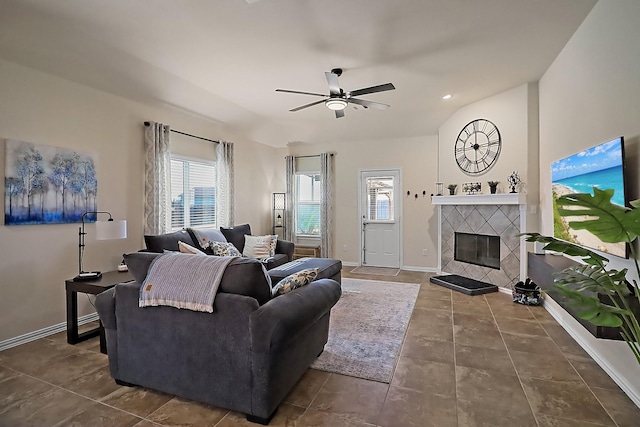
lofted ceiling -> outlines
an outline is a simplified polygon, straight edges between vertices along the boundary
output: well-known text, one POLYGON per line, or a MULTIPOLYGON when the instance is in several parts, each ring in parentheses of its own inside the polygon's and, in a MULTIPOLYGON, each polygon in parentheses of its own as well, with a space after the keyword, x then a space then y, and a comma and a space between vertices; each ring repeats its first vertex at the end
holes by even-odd
POLYGON ((140 102, 165 105, 185 110, 241 131, 247 138, 280 148, 290 142, 317 143, 339 141, 403 138, 437 134, 439 126, 462 106, 540 78, 593 7, 597 0, 162 0, 144 1, 118 0, 0 0, 0 58, 140 102), (287 111, 320 98, 275 92, 276 88, 328 93, 324 72, 337 67, 344 68, 339 84, 347 91, 392 81, 397 90, 361 96, 365 99, 392 105, 385 111, 349 105, 340 120, 322 104, 296 112, 287 111), (445 102, 441 97, 447 93, 454 96, 445 102))

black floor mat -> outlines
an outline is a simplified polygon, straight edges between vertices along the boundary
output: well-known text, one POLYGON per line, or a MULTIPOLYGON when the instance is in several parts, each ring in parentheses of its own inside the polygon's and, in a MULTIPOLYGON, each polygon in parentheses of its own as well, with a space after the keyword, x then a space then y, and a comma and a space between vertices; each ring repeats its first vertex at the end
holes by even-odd
POLYGON ((443 275, 439 276, 434 276, 430 278, 431 282, 468 295, 478 295, 488 293, 497 292, 498 288, 497 286, 484 282, 457 275, 443 275))

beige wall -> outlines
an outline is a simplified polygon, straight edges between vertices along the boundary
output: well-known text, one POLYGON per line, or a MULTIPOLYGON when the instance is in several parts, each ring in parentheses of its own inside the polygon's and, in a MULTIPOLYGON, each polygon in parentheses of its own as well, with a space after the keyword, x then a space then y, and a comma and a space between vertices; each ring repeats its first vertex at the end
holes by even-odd
POLYGON ((537 120, 530 124, 529 97, 533 96, 537 99, 536 84, 520 86, 461 108, 455 113, 439 128, 439 180, 444 183, 445 190, 447 185, 453 183, 458 185, 457 194, 462 194, 462 183, 467 182, 482 182, 482 193, 489 193, 487 180, 499 181, 498 192, 509 192, 507 178, 513 171, 517 171, 520 177, 525 184, 524 191, 529 192, 536 189, 537 185, 528 178, 529 166, 527 158, 527 149, 530 139, 529 129, 532 124, 537 128, 537 120), (455 142, 461 130, 474 119, 486 119, 494 123, 500 132, 502 140, 502 148, 498 159, 492 168, 484 174, 474 176, 468 175, 461 171, 457 165, 454 155, 455 142))
MULTIPOLYGON (((284 164, 282 151, 248 141, 220 125, 170 108, 155 108, 139 104, 4 61, 0 61, 0 91, 2 98, 0 105, 0 169, 4 176, 5 138, 74 149, 88 153, 97 159, 98 207, 111 212, 116 219, 127 219, 128 235, 127 240, 95 241, 94 225, 87 225, 85 268, 95 270, 113 270, 120 261, 122 253, 139 250, 142 246, 143 148, 143 121, 152 120, 169 124, 175 129, 213 139, 224 139, 235 143, 236 223, 249 222, 256 233, 270 231, 271 192, 282 187, 283 173, 273 165, 284 164)), ((78 224, 0 226, 0 342, 12 338, 63 322, 65 318, 64 280, 77 274, 78 224)), ((81 315, 95 311, 82 296, 79 301, 81 315)))
MULTIPOLYGON (((553 234, 551 205, 550 162, 622 135, 625 139, 629 194, 634 200, 639 197, 640 141, 640 44, 640 27, 637 21, 640 16, 640 2, 633 0, 606 1, 600 0, 540 81, 540 181, 542 214, 541 227, 543 234, 553 234)), ((595 339, 568 317, 568 322, 583 341, 603 354, 602 362, 611 367, 611 374, 624 382, 627 392, 631 392, 635 397, 636 404, 640 405, 640 368, 629 350, 623 342, 595 339)), ((615 268, 627 267, 636 270, 632 262, 613 257, 611 266, 615 268)))
POLYGON ((358 210, 359 171, 369 169, 402 169, 402 180, 401 199, 403 215, 402 222, 403 258, 402 265, 406 268, 425 270, 433 270, 437 265, 437 218, 433 218, 435 211, 430 202, 430 194, 434 192, 437 173, 437 136, 427 136, 413 139, 336 142, 322 145, 290 144, 290 150, 292 155, 310 155, 328 151, 336 153, 335 162, 336 187, 334 251, 333 256, 342 259, 344 263, 356 265, 359 261, 360 224, 358 210), (427 249, 427 256, 422 255, 423 249, 427 249), (406 196, 407 191, 411 191, 411 197, 406 196), (422 191, 426 191, 426 196, 422 196, 422 191), (413 198, 417 192, 418 199, 413 198))
POLYGON ((467 182, 482 182, 482 193, 489 194, 487 180, 499 181, 498 193, 506 193, 510 191, 507 179, 515 170, 524 183, 518 191, 527 193, 527 208, 526 225, 527 231, 539 231, 538 201, 539 197, 539 161, 538 154, 539 140, 538 83, 529 83, 466 106, 460 109, 439 128, 439 180, 444 183, 445 194, 447 194, 447 185, 453 183, 458 185, 457 194, 462 194, 462 183, 467 182), (461 130, 471 121, 481 117, 494 123, 501 133, 502 143, 501 153, 494 166, 485 173, 477 176, 470 176, 461 171, 456 163, 454 155, 455 142, 461 130))

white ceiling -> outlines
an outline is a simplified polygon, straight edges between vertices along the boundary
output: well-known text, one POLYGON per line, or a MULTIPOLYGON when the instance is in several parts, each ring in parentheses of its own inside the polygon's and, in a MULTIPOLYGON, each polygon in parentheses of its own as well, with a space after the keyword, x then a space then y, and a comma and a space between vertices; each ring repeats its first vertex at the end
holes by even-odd
POLYGON ((253 140, 274 146, 283 146, 292 141, 311 143, 436 135, 439 127, 454 111, 467 104, 540 78, 595 4, 596 0, 256 0, 150 0, 0 0, 0 57, 140 102, 170 105, 234 127, 253 140), (360 98, 391 104, 386 111, 348 107, 345 118, 338 119, 322 104, 293 113, 287 110, 320 98, 275 92, 276 88, 328 93, 324 72, 338 66, 345 70, 339 82, 346 91, 389 82, 397 86, 395 91, 366 95, 360 98), (446 102, 440 98, 449 92, 454 97, 446 102))

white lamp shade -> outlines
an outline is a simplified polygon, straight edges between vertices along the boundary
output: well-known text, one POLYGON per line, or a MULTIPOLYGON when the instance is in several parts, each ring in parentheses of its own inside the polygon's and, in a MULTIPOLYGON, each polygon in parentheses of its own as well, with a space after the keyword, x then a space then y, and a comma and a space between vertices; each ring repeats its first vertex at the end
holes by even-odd
POLYGON ((126 220, 115 220, 111 221, 96 221, 96 240, 102 240, 123 239, 127 237, 126 224, 126 220))

